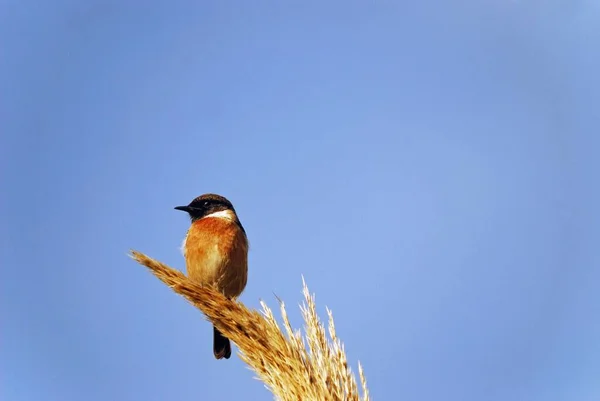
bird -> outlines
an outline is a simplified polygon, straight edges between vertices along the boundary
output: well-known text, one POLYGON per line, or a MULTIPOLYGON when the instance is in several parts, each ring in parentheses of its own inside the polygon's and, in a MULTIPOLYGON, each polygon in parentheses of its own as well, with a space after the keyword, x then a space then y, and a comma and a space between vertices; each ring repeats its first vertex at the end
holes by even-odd
MULTIPOLYGON (((189 279, 203 286, 212 286, 230 299, 238 298, 246 287, 248 272, 248 251, 249 245, 246 233, 231 202, 223 196, 211 193, 207 193, 195 198, 186 206, 176 206, 176 210, 187 212, 191 220, 191 224, 184 239, 182 249, 186 264, 186 272, 189 279)), ((216 359, 229 359, 231 355, 231 347, 230 340, 226 337, 213 325, 213 352, 216 359)))

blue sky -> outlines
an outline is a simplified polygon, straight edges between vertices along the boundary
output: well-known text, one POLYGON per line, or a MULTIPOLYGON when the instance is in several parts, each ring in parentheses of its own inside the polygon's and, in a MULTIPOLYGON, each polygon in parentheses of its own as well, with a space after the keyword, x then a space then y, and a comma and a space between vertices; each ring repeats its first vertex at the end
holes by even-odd
POLYGON ((185 215, 172 209, 205 192, 217 192, 232 199, 251 240, 249 282, 241 301, 258 308, 259 298, 276 307, 275 294, 286 301, 294 325, 300 328, 301 274, 305 277, 323 316, 331 307, 352 367, 362 361, 374 400, 433 400, 590 401, 600 399, 600 191, 598 187, 600 105, 600 7, 596 1, 524 1, 398 2, 143 2, 20 1, 0 1, 0 128, 2 290, 0 294, 2 395, 3 401, 136 400, 268 400, 271 395, 237 357, 221 362, 212 357, 212 329, 198 312, 125 255, 133 247, 178 268, 185 266, 179 248, 189 223, 185 215))

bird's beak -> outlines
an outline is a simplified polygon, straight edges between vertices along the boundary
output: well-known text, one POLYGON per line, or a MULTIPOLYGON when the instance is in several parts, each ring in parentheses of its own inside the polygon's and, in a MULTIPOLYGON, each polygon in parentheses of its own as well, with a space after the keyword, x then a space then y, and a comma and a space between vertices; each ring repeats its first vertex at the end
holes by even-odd
POLYGON ((190 207, 188 206, 178 206, 173 209, 184 211, 189 213, 190 211, 190 207))

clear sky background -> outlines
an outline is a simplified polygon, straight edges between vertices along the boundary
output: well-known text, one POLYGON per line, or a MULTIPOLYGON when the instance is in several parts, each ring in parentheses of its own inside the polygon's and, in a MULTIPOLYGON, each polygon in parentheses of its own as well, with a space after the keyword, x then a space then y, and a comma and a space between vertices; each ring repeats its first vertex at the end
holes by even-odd
POLYGON ((600 136, 600 3, 590 0, 343 1, 213 2, 34 1, 0 0, 1 256, 1 399, 8 401, 269 400, 272 396, 237 357, 219 362, 212 357, 212 330, 200 313, 125 255, 133 247, 178 268, 185 267, 179 248, 190 221, 174 208, 205 192, 217 192, 232 199, 251 240, 249 283, 241 301, 257 308, 260 298, 276 308, 275 294, 286 301, 294 326, 300 327, 301 275, 305 276, 323 317, 326 305, 332 309, 352 367, 362 361, 374 400, 600 401, 600 191, 598 187, 600 136))

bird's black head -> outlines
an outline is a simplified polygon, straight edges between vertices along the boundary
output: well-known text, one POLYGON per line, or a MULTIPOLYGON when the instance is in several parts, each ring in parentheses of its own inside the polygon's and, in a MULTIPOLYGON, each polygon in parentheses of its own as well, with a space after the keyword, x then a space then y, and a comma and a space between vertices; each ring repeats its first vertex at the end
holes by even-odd
POLYGON ((188 206, 178 206, 174 209, 184 211, 188 213, 192 221, 194 221, 213 213, 230 210, 235 214, 235 211, 231 202, 224 197, 216 194, 212 194, 208 193, 195 198, 188 206))

